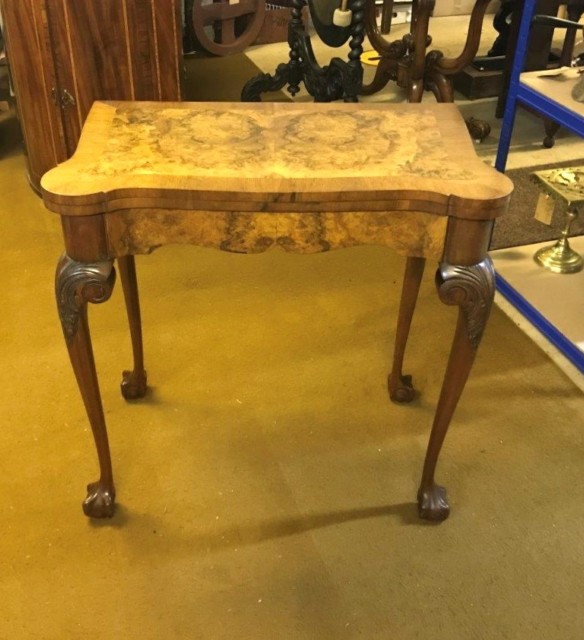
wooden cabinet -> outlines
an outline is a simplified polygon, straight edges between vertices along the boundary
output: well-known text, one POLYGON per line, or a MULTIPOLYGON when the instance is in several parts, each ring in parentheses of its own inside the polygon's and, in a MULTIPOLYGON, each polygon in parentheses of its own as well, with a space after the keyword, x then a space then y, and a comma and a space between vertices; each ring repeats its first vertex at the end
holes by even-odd
POLYGON ((176 101, 181 99, 182 27, 180 0, 0 0, 5 29, 9 62, 28 156, 30 183, 38 190, 42 175, 74 152, 85 119, 94 100, 99 99, 143 100, 165 100, 176 101))

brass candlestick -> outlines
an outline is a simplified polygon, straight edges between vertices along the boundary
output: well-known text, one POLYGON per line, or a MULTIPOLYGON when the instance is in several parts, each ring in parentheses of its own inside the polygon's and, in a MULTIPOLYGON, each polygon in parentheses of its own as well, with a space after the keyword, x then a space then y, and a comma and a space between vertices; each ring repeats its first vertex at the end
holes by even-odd
POLYGON ((575 273, 581 271, 584 265, 584 259, 570 247, 568 239, 572 222, 576 219, 579 208, 584 202, 584 167, 572 167, 534 172, 532 176, 547 196, 551 196, 556 202, 560 201, 567 209, 567 220, 560 238, 554 245, 540 249, 534 255, 534 262, 555 273, 575 273))
POLYGON ((558 273, 575 273, 583 269, 584 262, 583 258, 575 251, 570 247, 568 239, 571 225, 573 221, 577 216, 577 211, 567 211, 567 221, 559 240, 552 246, 539 249, 534 255, 534 259, 536 263, 553 272, 558 273))

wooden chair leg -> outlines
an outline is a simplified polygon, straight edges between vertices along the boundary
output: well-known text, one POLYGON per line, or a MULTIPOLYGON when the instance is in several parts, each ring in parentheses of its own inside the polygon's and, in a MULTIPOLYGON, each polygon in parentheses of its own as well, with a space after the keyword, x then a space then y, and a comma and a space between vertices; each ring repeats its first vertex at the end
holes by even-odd
POLYGON ((382 53, 376 68, 373 80, 368 85, 362 85, 360 91, 360 95, 372 95, 382 90, 390 81, 395 79, 395 62, 383 57, 382 53))
POLYGON ((450 78, 439 72, 434 71, 429 73, 429 77, 425 79, 428 86, 433 93, 438 103, 450 103, 454 102, 454 92, 452 82, 450 78))
POLYGON ((98 481, 87 486, 88 493, 82 507, 85 514, 96 518, 111 517, 114 512, 115 492, 107 432, 97 376, 87 316, 87 302, 100 303, 109 299, 115 282, 115 274, 112 261, 90 264, 75 262, 65 254, 58 263, 56 275, 56 295, 59 314, 70 358, 91 426, 97 451, 100 470, 100 477, 98 481))
POLYGON ((488 257, 478 264, 469 266, 453 266, 446 263, 441 264, 436 277, 439 297, 445 304, 459 305, 459 315, 451 351, 428 445, 418 496, 419 517, 431 520, 440 521, 446 519, 450 512, 445 489, 435 483, 434 476, 438 457, 454 412, 467 380, 490 312, 494 296, 494 269, 488 257))
POLYGON ((395 343, 392 370, 388 379, 388 386, 390 397, 393 401, 401 403, 411 402, 415 395, 411 375, 403 375, 403 364, 406 346, 426 261, 425 258, 407 257, 401 297, 395 343))
POLYGON ((383 0, 381 16, 381 21, 380 32, 385 35, 389 34, 391 30, 392 20, 393 16, 394 0, 383 0))
POLYGON ((552 148, 555 143, 555 136, 560 128, 560 125, 554 121, 548 118, 544 118, 544 126, 545 136, 543 140, 543 146, 546 148, 552 148))
POLYGON ((118 268, 123 290, 131 338, 133 354, 133 371, 124 370, 121 386, 121 393, 126 400, 142 398, 147 392, 147 376, 144 366, 143 345, 141 319, 135 261, 134 256, 126 256, 118 259, 118 268))

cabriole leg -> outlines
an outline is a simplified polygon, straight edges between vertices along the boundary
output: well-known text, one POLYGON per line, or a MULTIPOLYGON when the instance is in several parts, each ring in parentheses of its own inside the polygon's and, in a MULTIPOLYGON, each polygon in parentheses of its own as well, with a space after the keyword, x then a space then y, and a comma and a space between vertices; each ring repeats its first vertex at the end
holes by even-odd
POLYGON ((89 485, 87 496, 83 504, 83 511, 88 516, 97 518, 112 517, 114 510, 115 492, 107 432, 96 371, 87 316, 87 303, 102 303, 110 298, 115 280, 115 274, 112 261, 89 264, 76 262, 64 254, 58 263, 56 275, 56 295, 59 314, 70 358, 91 426, 97 451, 100 470, 100 477, 98 481, 89 485))
POLYGON ((491 260, 487 257, 479 264, 468 266, 454 266, 443 262, 437 271, 436 282, 440 299, 445 303, 459 306, 459 315, 450 355, 430 437, 423 470, 421 483, 418 493, 418 505, 420 517, 430 520, 439 521, 446 519, 450 513, 445 489, 435 483, 434 477, 437 460, 452 417, 470 372, 490 311, 494 296, 494 272, 491 260))
POLYGON ((121 386, 121 393, 125 399, 130 400, 144 397, 147 389, 147 376, 144 366, 142 331, 138 289, 134 256, 127 256, 118 259, 118 268, 123 290, 131 337, 133 356, 133 371, 124 370, 121 386))
POLYGON ((415 395, 415 391, 412 385, 412 375, 403 375, 402 371, 406 346, 426 261, 425 258, 408 257, 405 270, 396 334, 392 370, 388 379, 388 386, 390 397, 393 401, 403 403, 412 401, 415 395))

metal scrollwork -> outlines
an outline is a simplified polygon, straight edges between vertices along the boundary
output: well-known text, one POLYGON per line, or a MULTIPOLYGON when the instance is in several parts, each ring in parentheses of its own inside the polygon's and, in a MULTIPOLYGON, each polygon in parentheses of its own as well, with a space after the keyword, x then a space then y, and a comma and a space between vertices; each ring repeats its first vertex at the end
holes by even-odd
POLYGON ((107 301, 111 295, 115 279, 115 272, 112 261, 89 264, 76 262, 64 254, 58 263, 56 275, 56 295, 59 314, 64 334, 67 341, 71 340, 77 333, 80 318, 87 302, 100 303, 107 301))
POLYGON ((483 261, 475 265, 465 266, 451 265, 447 263, 441 263, 437 272, 436 278, 439 296, 444 303, 451 305, 458 305, 465 318, 468 338, 474 349, 478 348, 490 311, 494 295, 494 288, 495 275, 493 266, 490 258, 486 257, 483 261))

